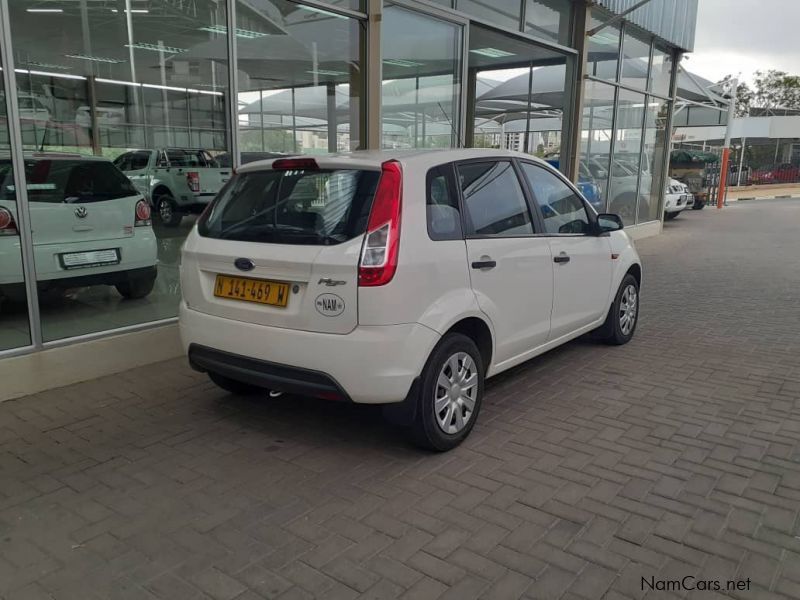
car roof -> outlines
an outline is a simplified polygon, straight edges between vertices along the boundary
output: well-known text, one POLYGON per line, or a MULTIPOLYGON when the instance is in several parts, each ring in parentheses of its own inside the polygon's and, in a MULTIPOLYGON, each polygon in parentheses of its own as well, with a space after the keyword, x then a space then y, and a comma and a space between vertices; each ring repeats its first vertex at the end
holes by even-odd
MULTIPOLYGON (((548 163, 536 157, 524 153, 506 150, 470 148, 468 149, 423 149, 401 150, 362 150, 350 152, 321 155, 295 155, 287 158, 291 160, 301 158, 313 158, 321 168, 340 168, 378 170, 385 161, 396 160, 403 164, 426 165, 432 166, 454 161, 485 158, 491 159, 515 157, 536 162, 549 167, 548 163)), ((275 159, 267 159, 248 163, 240 168, 238 172, 246 172, 262 170, 270 168, 275 159)))

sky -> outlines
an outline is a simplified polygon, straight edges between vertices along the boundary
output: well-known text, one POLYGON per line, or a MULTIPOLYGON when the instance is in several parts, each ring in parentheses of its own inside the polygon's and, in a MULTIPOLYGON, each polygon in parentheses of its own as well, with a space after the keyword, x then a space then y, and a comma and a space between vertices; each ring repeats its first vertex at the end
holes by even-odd
POLYGON ((686 69, 712 81, 718 81, 728 74, 740 75, 750 83, 755 70, 779 69, 800 76, 800 47, 797 41, 797 28, 800 21, 800 0, 699 0, 699 7, 695 50, 683 64, 686 69))

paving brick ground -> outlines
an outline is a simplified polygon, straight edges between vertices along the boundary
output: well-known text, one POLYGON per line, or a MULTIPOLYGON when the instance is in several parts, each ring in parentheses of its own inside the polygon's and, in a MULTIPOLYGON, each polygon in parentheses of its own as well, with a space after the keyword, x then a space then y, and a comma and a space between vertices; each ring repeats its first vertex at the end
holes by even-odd
POLYGON ((444 455, 421 454, 381 420, 378 410, 298 399, 244 400, 227 396, 177 360, 0 405, 0 598, 106 599, 407 598, 510 598, 561 599, 722 598, 727 592, 643 591, 642 576, 655 582, 691 576, 709 580, 750 579, 751 589, 729 594, 740 599, 799 598, 800 589, 800 201, 740 203, 723 211, 691 212, 670 223, 662 236, 639 243, 646 267, 642 319, 636 339, 624 348, 607 348, 583 339, 492 380, 477 429, 462 448, 444 455))

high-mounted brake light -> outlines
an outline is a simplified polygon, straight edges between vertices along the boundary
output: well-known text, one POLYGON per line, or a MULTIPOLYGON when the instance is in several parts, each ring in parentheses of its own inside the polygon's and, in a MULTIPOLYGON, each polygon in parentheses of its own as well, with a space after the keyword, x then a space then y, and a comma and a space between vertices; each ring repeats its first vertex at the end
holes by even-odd
POLYGON ((151 225, 151 210, 149 205, 144 199, 140 199, 135 206, 135 221, 134 226, 137 227, 151 225))
POLYGON ((18 235, 18 230, 15 221, 11 212, 4 208, 0 207, 0 236, 9 235, 18 235))
POLYGON ((383 163, 381 175, 370 214, 359 265, 358 276, 359 286, 369 287, 385 285, 391 281, 396 271, 399 252, 400 220, 402 196, 402 168, 396 160, 383 163))
POLYGON ((187 178, 187 182, 189 187, 192 192, 200 192, 200 181, 199 172, 187 172, 186 176, 187 178))
POLYGON ((272 170, 318 170, 319 167, 315 159, 311 158, 287 158, 285 159, 278 159, 272 162, 272 170))

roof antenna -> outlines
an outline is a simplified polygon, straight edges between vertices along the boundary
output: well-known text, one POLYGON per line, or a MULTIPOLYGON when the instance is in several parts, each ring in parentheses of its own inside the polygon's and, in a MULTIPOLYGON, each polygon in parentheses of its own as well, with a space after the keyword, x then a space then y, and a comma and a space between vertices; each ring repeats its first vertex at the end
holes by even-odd
POLYGON ((464 144, 461 139, 457 134, 457 132, 452 122, 445 111, 441 103, 442 102, 437 102, 437 106, 438 105, 444 117, 451 128, 451 133, 456 137, 457 143, 457 148, 463 148, 464 144))

